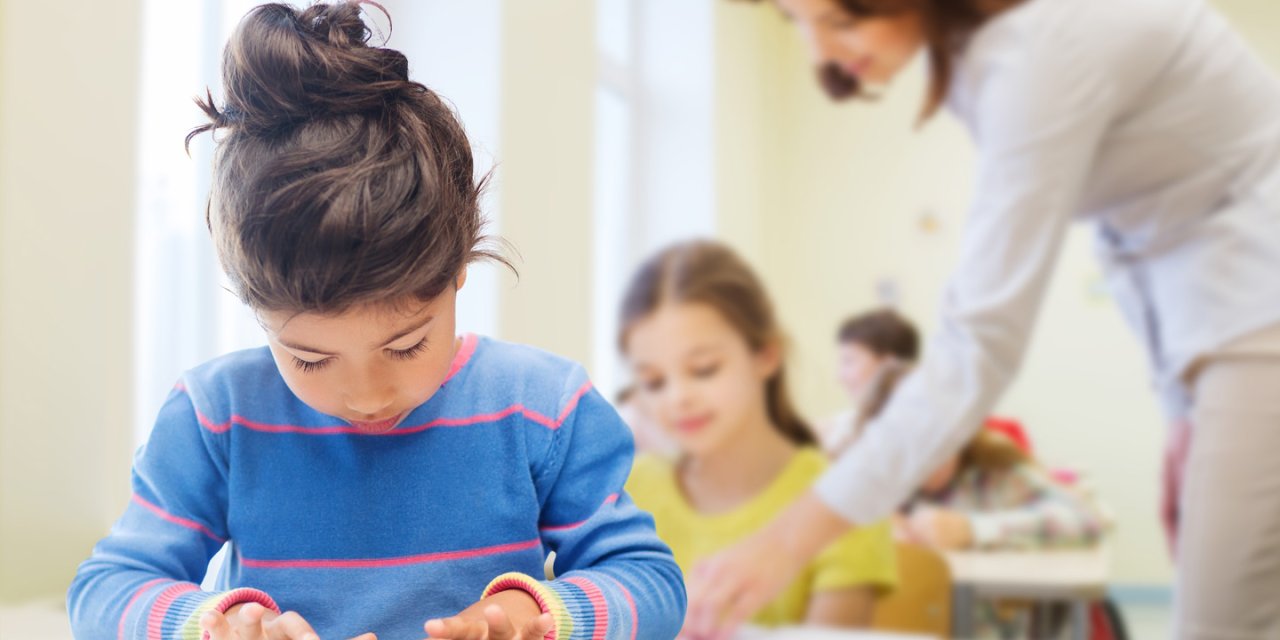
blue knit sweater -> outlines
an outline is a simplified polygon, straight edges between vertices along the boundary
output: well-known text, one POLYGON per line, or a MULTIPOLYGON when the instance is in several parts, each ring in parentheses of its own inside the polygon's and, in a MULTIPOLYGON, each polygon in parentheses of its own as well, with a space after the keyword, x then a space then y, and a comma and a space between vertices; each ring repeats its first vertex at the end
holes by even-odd
POLYGON ((528 590, 557 621, 556 638, 674 638, 681 625, 686 601, 682 577, 667 547, 656 537, 651 517, 635 507, 623 490, 633 460, 630 433, 608 403, 593 389, 581 367, 532 348, 467 335, 449 377, 437 393, 389 433, 369 436, 307 406, 290 393, 266 347, 223 356, 186 374, 165 403, 149 441, 138 451, 133 470, 133 497, 123 516, 78 570, 67 601, 77 639, 199 639, 198 618, 206 611, 251 601, 299 612, 325 640, 374 631, 381 640, 422 638, 425 620, 457 614, 485 594, 512 587, 528 590), (199 589, 207 562, 227 542, 230 549, 213 593, 199 589), (547 552, 555 550, 557 579, 539 582, 547 552))

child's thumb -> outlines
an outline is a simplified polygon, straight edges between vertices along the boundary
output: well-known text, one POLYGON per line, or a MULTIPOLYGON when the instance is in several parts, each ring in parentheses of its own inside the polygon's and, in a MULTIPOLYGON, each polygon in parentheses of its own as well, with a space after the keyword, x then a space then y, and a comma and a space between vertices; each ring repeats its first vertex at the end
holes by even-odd
POLYGON ((522 640, 541 640, 553 630, 554 623, 551 615, 546 612, 526 622, 521 634, 522 640))

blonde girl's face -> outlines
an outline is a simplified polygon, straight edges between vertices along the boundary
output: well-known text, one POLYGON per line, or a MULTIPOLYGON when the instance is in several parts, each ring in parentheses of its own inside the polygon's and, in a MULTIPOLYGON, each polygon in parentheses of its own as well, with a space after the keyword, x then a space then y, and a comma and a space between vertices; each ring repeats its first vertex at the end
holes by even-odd
POLYGON ((391 431, 413 410, 431 398, 448 376, 456 350, 456 287, 448 287, 445 292, 426 303, 357 307, 338 315, 283 312, 260 312, 259 317, 268 334, 269 346, 279 370, 289 388, 302 401, 317 411, 342 419, 360 431, 373 434, 391 431))
POLYGON ((711 453, 722 447, 749 425, 758 423, 766 416, 765 385, 780 364, 777 349, 752 350, 740 333, 712 306, 700 303, 667 303, 633 325, 626 337, 625 351, 634 373, 638 401, 675 441, 683 453, 695 456, 711 453))
POLYGON ((808 46, 811 59, 816 66, 835 64, 847 74, 873 85, 887 84, 912 60, 925 44, 923 21, 918 10, 884 15, 859 16, 849 12, 836 0, 775 0, 785 17, 795 25, 808 46))

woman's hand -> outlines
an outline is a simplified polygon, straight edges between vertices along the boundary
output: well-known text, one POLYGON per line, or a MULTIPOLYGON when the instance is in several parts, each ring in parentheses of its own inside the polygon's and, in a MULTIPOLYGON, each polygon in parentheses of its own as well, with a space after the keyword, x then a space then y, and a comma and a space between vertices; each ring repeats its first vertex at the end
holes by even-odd
POLYGON ((455 640, 541 640, 553 630, 554 623, 550 614, 545 614, 531 596, 520 590, 510 590, 497 593, 474 604, 453 617, 429 621, 423 626, 429 638, 455 640))
POLYGON ((1192 438, 1192 427, 1187 419, 1175 421, 1170 427, 1163 457, 1161 492, 1161 516, 1171 557, 1176 555, 1180 497, 1187 459, 1190 451, 1192 438))
POLYGON ((917 506, 907 518, 906 523, 910 539, 942 551, 956 551, 970 548, 973 544, 973 532, 970 520, 964 513, 954 510, 924 506, 917 506))
POLYGON ((782 592, 817 554, 852 526, 823 504, 813 492, 808 492, 775 518, 769 525, 730 548, 700 563, 690 580, 690 606, 680 638, 701 640, 720 640, 730 637, 738 627, 782 592))
MULTIPOLYGON (((295 612, 289 612, 278 614, 257 603, 247 603, 233 606, 224 613, 213 611, 204 614, 200 620, 201 629, 209 634, 211 640, 319 640, 319 636, 303 618, 295 612)), ((376 640, 374 633, 367 633, 351 640, 376 640)))

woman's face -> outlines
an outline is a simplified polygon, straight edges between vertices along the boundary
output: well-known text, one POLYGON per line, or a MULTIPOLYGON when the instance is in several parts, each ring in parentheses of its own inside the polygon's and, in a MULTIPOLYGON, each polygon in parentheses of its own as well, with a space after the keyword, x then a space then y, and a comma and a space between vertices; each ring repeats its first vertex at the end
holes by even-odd
POLYGON ((777 371, 779 361, 775 349, 753 350, 740 333, 712 306, 700 303, 669 303, 637 322, 627 333, 625 350, 635 375, 637 401, 674 439, 682 452, 695 456, 707 454, 719 449, 765 413, 764 391, 767 379, 777 371))
POLYGON ((907 10, 889 15, 857 16, 844 9, 838 0, 776 0, 778 6, 786 17, 795 24, 808 44, 812 60, 819 67, 832 64, 864 83, 876 85, 888 84, 910 61, 925 43, 922 17, 919 12, 907 10))
POLYGON ((843 342, 838 347, 837 379, 852 401, 858 401, 874 379, 884 360, 864 345, 856 342, 843 342))

